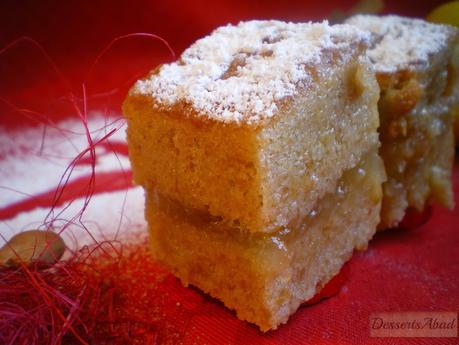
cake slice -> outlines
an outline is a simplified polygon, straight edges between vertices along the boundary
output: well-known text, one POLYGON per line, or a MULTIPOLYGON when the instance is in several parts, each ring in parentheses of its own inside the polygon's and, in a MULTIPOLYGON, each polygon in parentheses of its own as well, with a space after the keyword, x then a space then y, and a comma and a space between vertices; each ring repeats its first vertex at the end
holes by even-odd
POLYGON ((245 230, 255 232, 272 232, 280 227, 301 221, 313 208, 318 199, 335 188, 336 182, 344 170, 354 167, 365 152, 379 141, 375 130, 379 124, 376 109, 372 107, 378 97, 378 87, 366 61, 361 62, 368 40, 367 35, 349 26, 329 26, 325 24, 286 24, 279 22, 254 22, 222 27, 186 50, 178 61, 161 67, 144 80, 138 81, 130 92, 124 104, 124 112, 128 120, 127 132, 134 177, 137 183, 151 189, 155 187, 161 193, 185 206, 220 217, 245 230))
POLYGON ((161 66, 145 79, 137 82, 127 97, 123 109, 128 121, 128 145, 135 181, 146 189, 146 211, 154 256, 166 264, 186 284, 192 284, 222 301, 242 319, 255 323, 264 331, 275 328, 287 320, 302 302, 312 297, 336 274, 356 249, 364 249, 374 233, 379 220, 384 170, 377 152, 379 145, 377 130, 379 123, 377 108, 379 89, 365 51, 369 42, 369 35, 349 25, 330 26, 326 23, 293 24, 276 21, 253 21, 220 28, 188 48, 177 62, 161 66))
POLYGON ((453 27, 428 23, 422 20, 391 16, 356 15, 346 22, 373 33, 373 45, 368 51, 368 55, 375 68, 381 92, 381 97, 379 102, 381 151, 389 180, 383 185, 384 194, 380 228, 389 228, 397 226, 404 216, 406 209, 411 208, 421 212, 434 201, 446 207, 453 208, 453 199, 451 178, 454 155, 453 114, 459 103, 459 83, 457 62, 454 51, 458 41, 457 30, 453 27))

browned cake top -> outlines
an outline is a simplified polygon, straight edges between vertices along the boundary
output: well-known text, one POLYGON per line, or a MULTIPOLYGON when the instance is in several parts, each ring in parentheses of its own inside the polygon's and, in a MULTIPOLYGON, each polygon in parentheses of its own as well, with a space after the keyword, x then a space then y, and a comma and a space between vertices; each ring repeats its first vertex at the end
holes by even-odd
POLYGON ((394 15, 383 16, 365 15, 356 15, 347 20, 347 23, 358 27, 363 30, 369 30, 373 35, 373 45, 368 51, 368 55, 374 66, 377 71, 390 73, 398 70, 411 69, 425 69, 429 68, 431 57, 449 46, 457 33, 457 30, 453 27, 445 25, 433 24, 420 19, 407 18, 394 15))
POLYGON ((153 96, 156 105, 168 107, 180 102, 190 105, 200 116, 209 117, 219 121, 253 124, 276 115, 279 100, 293 95, 313 81, 307 66, 321 65, 321 56, 325 50, 339 50, 344 57, 353 55, 357 43, 368 44, 370 35, 349 25, 330 26, 328 22, 295 24, 278 21, 250 21, 241 23, 235 26, 229 25, 216 29, 212 34, 199 40, 186 50, 178 61, 161 67, 158 72, 146 79, 138 81, 132 92, 153 96))

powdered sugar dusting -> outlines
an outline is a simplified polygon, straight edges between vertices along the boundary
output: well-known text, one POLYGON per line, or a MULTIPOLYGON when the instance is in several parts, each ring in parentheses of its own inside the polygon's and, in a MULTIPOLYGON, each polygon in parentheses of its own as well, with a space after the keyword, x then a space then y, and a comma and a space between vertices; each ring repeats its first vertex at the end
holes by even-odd
MULTIPOLYGON (((66 168, 79 152, 88 145, 81 121, 74 119, 68 119, 56 124, 56 128, 48 127, 44 136, 42 127, 21 128, 15 131, 0 126, 0 211, 11 205, 23 202, 46 191, 55 189, 66 168)), ((142 233, 147 234, 144 216, 144 192, 141 186, 93 195, 80 222, 68 226, 62 235, 67 245, 73 249, 94 243, 94 237, 97 241, 133 238, 133 234, 142 233), (84 225, 91 232, 92 238, 82 226, 84 225)), ((23 211, 8 219, 0 219, 0 247, 10 238, 21 231, 40 227, 51 209, 50 205, 23 211)), ((111 144, 126 145, 124 122, 92 114, 88 121, 88 126, 95 141, 111 130, 117 130, 109 139, 111 144)), ((97 145, 96 150, 97 157, 95 169, 96 175, 105 172, 130 171, 130 163, 128 157, 97 145)), ((84 203, 84 197, 54 208, 54 214, 59 214, 59 218, 54 221, 53 226, 57 231, 80 211, 84 203)), ((74 168, 69 183, 90 174, 93 169, 88 165, 79 165, 74 168)))
POLYGON ((228 25, 217 29, 211 35, 199 40, 184 52, 177 62, 162 66, 157 74, 136 83, 133 92, 152 96, 162 106, 171 106, 178 102, 184 102, 191 105, 198 114, 226 122, 245 122, 250 124, 274 116, 278 108, 278 102, 284 98, 295 95, 299 87, 312 82, 306 65, 320 65, 322 51, 335 49, 350 54, 353 50, 356 43, 369 42, 369 34, 348 25, 329 26, 328 22, 295 24, 278 21, 250 21, 241 23, 236 26, 228 25))
POLYGON ((419 69, 428 68, 430 59, 432 55, 448 47, 450 41, 455 34, 456 29, 449 26, 429 23, 423 20, 403 17, 393 15, 385 16, 361 15, 356 15, 347 20, 347 23, 369 31, 373 34, 374 46, 368 50, 368 55, 378 72, 392 72, 402 69, 419 69))
MULTIPOLYGON (((14 202, 20 201, 24 196, 21 191, 31 195, 38 194, 57 186, 67 166, 88 144, 80 121, 73 119, 68 119, 59 123, 59 128, 47 127, 43 138, 43 127, 22 128, 16 132, 0 127, 0 156, 1 160, 0 173, 0 208, 14 202)), ((117 122, 110 123, 104 117, 93 114, 88 125, 94 140, 96 140, 111 130, 117 129, 110 138, 111 141, 120 142, 125 142, 125 136, 124 129, 118 129, 124 125, 117 122)), ((120 169, 129 170, 130 166, 129 159, 120 155, 104 154, 105 149, 96 146, 97 158, 97 172, 106 172, 120 169)), ((93 169, 88 165, 74 167, 71 178, 77 178, 89 174, 93 169)))

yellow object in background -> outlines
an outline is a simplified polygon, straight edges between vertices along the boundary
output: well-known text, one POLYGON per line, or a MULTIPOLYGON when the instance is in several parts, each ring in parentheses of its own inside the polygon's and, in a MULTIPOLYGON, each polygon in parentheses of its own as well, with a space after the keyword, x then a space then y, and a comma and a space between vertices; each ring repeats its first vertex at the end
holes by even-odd
MULTIPOLYGON (((436 8, 427 15, 427 20, 435 23, 448 24, 459 28, 459 1, 453 1, 441 5, 436 8)), ((454 130, 455 134, 456 146, 459 146, 459 105, 453 111, 456 120, 455 121, 454 130)), ((456 49, 457 54, 459 57, 459 45, 456 49)))
POLYGON ((447 24, 459 27, 459 1, 453 1, 441 5, 437 7, 427 15, 427 20, 432 22, 437 23, 447 24))
MULTIPOLYGON (((459 27, 459 1, 452 1, 439 6, 429 13, 426 20, 436 23, 447 24, 459 27)), ((459 106, 453 110, 455 118, 455 122, 454 129, 455 134, 456 146, 459 146, 459 106)), ((459 47, 457 47, 455 51, 459 51, 459 47)), ((459 55, 459 53, 456 54, 459 55)))

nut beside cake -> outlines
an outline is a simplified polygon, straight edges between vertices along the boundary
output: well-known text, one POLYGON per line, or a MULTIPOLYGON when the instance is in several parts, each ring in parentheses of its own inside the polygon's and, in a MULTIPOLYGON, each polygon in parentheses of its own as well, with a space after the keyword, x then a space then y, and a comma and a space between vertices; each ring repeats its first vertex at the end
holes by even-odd
POLYGON ((377 130, 379 123, 377 108, 379 89, 366 54, 370 35, 349 25, 330 26, 326 23, 293 24, 276 21, 252 21, 220 28, 188 48, 177 62, 161 66, 145 79, 137 82, 126 99, 123 109, 128 121, 128 143, 135 181, 146 189, 146 212, 154 255, 168 266, 186 284, 192 284, 222 301, 242 319, 255 323, 264 331, 275 328, 286 321, 302 302, 312 297, 336 274, 356 249, 365 249, 378 224, 382 195, 381 184, 385 178, 384 168, 377 153, 379 145, 377 130))

